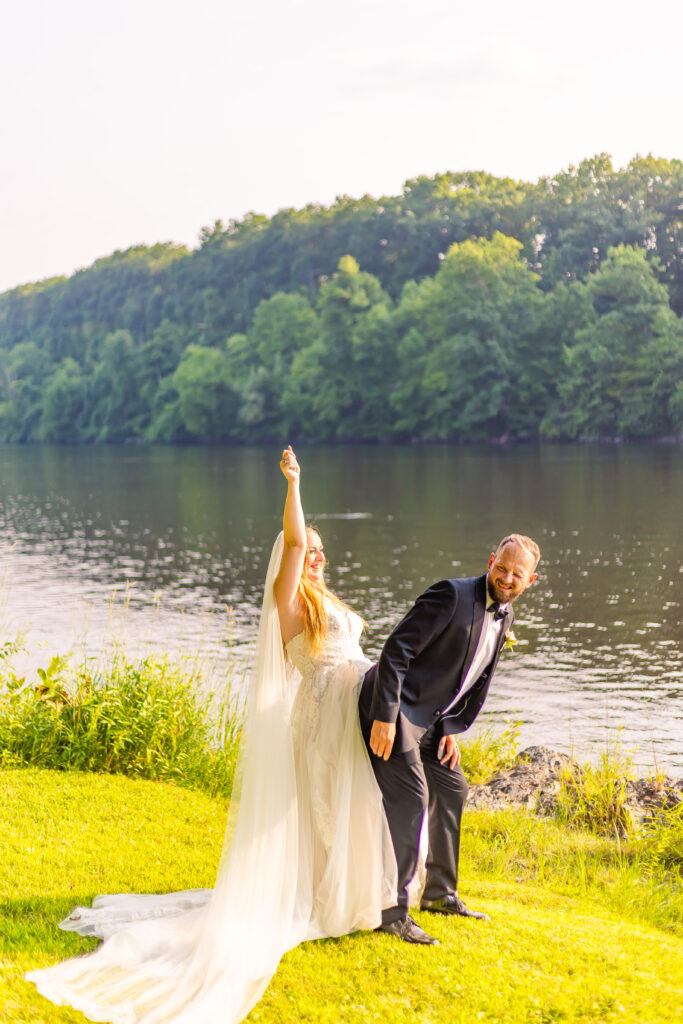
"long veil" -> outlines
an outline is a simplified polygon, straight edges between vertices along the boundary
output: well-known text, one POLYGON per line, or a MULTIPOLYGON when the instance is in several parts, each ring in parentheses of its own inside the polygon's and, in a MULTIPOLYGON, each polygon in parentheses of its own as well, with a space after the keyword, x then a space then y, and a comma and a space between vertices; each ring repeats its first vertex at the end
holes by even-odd
POLYGON ((92 909, 78 908, 62 926, 106 940, 92 953, 27 975, 40 992, 55 1003, 72 1005, 92 1020, 120 1024, 204 1024, 211 1020, 234 1024, 244 1018, 262 995, 283 953, 307 937, 311 909, 300 899, 297 796, 291 718, 296 681, 287 673, 273 588, 283 553, 282 533, 273 546, 266 579, 254 667, 224 845, 215 888, 160 896, 122 895, 97 898, 92 909))

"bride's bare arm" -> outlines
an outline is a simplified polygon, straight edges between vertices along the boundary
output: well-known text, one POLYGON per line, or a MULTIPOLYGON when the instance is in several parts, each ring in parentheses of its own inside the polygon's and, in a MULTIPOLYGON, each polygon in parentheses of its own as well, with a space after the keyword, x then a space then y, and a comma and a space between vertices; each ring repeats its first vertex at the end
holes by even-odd
POLYGON ((289 446, 283 451, 280 467, 288 483, 288 487, 283 520, 284 548, 281 566, 274 583, 274 590, 283 638, 286 642, 303 629, 303 618, 298 594, 298 590, 307 550, 307 538, 299 488, 300 478, 300 469, 293 449, 289 446))

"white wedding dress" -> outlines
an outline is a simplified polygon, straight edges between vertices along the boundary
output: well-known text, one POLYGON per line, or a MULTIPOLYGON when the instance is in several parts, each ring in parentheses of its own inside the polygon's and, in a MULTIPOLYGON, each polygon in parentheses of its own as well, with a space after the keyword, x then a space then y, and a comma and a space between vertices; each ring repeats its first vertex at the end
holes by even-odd
POLYGON ((358 721, 357 700, 361 680, 369 665, 358 645, 362 624, 358 616, 327 601, 329 628, 324 651, 313 657, 302 633, 290 641, 284 653, 272 587, 284 550, 281 533, 273 548, 266 582, 256 657, 221 863, 214 889, 159 895, 118 895, 97 897, 91 908, 77 908, 60 927, 105 939, 93 953, 26 975, 50 1001, 79 1008, 90 1020, 120 1024, 208 1024, 237 1024, 258 1002, 284 953, 303 941, 378 926, 382 909, 396 903, 396 866, 382 805, 358 721))

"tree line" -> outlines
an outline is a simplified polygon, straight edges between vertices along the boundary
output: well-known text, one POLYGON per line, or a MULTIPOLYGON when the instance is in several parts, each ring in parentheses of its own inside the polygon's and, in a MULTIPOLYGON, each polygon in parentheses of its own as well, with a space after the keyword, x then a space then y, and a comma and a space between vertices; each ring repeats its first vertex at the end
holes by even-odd
POLYGON ((332 206, 283 211, 270 219, 253 215, 203 231, 197 250, 164 244, 119 252, 68 278, 27 285, 0 296, 0 441, 207 441, 340 440, 652 437, 682 434, 683 425, 683 162, 638 158, 618 171, 604 154, 534 185, 478 173, 448 174, 408 181, 399 197, 340 199, 332 206))

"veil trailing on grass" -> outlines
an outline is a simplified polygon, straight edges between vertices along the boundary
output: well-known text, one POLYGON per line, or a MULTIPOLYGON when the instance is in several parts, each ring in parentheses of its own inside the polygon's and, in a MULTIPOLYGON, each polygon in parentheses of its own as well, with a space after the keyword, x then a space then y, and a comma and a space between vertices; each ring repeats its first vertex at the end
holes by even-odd
POLYGON ((74 1006, 91 1019, 126 1024, 177 1021, 183 1024, 240 1021, 261 997, 284 952, 305 938, 305 913, 296 913, 298 846, 297 800, 292 737, 289 721, 296 683, 286 669, 273 586, 282 557, 283 541, 281 534, 274 545, 267 574, 255 663, 220 868, 214 890, 194 890, 162 896, 122 895, 98 898, 92 910, 78 908, 63 926, 107 940, 92 954, 26 975, 49 1000, 74 1006))
POLYGON ((162 895, 122 895, 98 897, 91 908, 77 908, 61 926, 106 940, 92 954, 26 975, 54 1003, 74 1006, 92 1020, 120 1024, 204 1024, 208 1021, 236 1024, 257 1004, 284 953, 304 940, 379 924, 382 907, 395 903, 395 868, 378 792, 357 722, 356 699, 364 664, 343 660, 333 666, 334 680, 316 706, 323 728, 310 738, 316 765, 328 764, 336 838, 324 854, 327 916, 318 910, 315 871, 320 864, 318 834, 311 824, 309 784, 296 778, 293 706, 301 677, 286 665, 273 586, 282 558, 284 537, 280 533, 273 548, 267 573, 256 653, 224 846, 215 888, 162 895), (323 704, 328 701, 327 725, 323 704))

